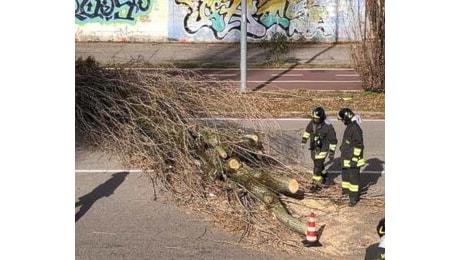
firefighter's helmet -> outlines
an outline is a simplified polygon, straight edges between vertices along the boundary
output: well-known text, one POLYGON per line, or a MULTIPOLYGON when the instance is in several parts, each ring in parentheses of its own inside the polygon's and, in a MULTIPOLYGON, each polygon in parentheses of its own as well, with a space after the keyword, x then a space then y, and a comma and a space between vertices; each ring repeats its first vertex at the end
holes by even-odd
POLYGON ((351 122, 351 120, 355 114, 353 112, 350 108, 343 108, 339 111, 338 115, 338 119, 342 121, 346 124, 350 122, 351 122))
POLYGON ((321 107, 316 107, 316 108, 312 110, 312 116, 313 120, 315 123, 322 122, 326 119, 326 114, 323 108, 321 107))
POLYGON ((377 232, 380 237, 384 236, 385 234, 385 218, 382 218, 379 222, 377 226, 377 232))

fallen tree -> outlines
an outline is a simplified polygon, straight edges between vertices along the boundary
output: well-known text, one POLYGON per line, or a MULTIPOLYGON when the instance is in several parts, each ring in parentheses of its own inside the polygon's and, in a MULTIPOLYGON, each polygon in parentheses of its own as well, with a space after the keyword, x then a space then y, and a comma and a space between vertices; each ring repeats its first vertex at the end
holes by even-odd
MULTIPOLYGON (((235 221, 233 225, 243 223, 239 230, 248 229, 247 225, 254 225, 255 221, 254 216, 263 216, 259 214, 245 214, 258 210, 252 203, 237 203, 242 195, 241 189, 258 201, 281 222, 297 233, 304 234, 305 225, 290 214, 279 198, 280 194, 295 197, 299 192, 299 181, 289 176, 290 171, 278 163, 276 159, 264 154, 262 135, 268 136, 278 128, 273 122, 259 121, 258 118, 271 118, 270 114, 262 107, 251 104, 251 95, 239 96, 235 90, 224 86, 207 83, 199 76, 191 72, 178 73, 174 68, 165 68, 143 72, 126 68, 108 69, 101 68, 93 58, 84 60, 80 59, 76 61, 75 76, 75 118, 76 130, 86 143, 119 156, 127 167, 138 167, 147 170, 156 191, 160 190, 172 195, 175 199, 185 204, 203 205, 203 210, 211 210, 208 190, 216 190, 220 196, 225 197, 230 206, 226 212, 221 212, 224 219, 230 213, 235 221), (215 120, 202 120, 219 115, 220 110, 231 111, 234 106, 244 107, 245 113, 237 116, 251 120, 252 126, 249 130, 229 121, 215 120), (174 70, 174 77, 171 76, 170 70, 174 70), (246 209, 238 210, 242 206, 246 209)), ((270 219, 264 219, 264 223, 269 223, 270 219)))

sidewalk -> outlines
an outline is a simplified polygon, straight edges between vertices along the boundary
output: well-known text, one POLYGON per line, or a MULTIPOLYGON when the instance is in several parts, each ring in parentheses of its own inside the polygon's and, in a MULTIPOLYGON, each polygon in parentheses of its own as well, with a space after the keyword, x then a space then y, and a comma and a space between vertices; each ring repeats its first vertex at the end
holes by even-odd
MULTIPOLYGON (((165 63, 184 63, 205 65, 209 68, 209 64, 225 64, 228 66, 239 67, 240 61, 240 43, 167 43, 163 42, 153 43, 119 43, 97 42, 81 42, 75 44, 75 58, 82 57, 93 56, 100 62, 104 64, 113 63, 124 63, 140 58, 144 61, 152 64, 165 63)), ((288 53, 284 56, 289 64, 295 64, 300 67, 351 67, 350 44, 292 44, 288 53)), ((255 43, 247 43, 247 66, 253 66, 262 65, 266 60, 264 50, 255 43)))

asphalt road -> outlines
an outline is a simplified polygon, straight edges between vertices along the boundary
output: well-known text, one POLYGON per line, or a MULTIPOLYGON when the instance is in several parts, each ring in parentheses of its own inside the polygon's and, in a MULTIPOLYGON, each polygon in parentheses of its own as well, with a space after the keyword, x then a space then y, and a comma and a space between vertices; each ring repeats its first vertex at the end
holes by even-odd
MULTIPOLYGON (((287 255, 269 255, 243 248, 237 242, 239 237, 227 233, 200 219, 160 197, 158 201, 153 200, 152 186, 146 177, 134 169, 125 173, 115 158, 111 158, 100 152, 91 152, 76 141, 75 212, 78 219, 75 223, 75 245, 76 259, 286 259, 287 255)), ((299 150, 300 135, 308 120, 288 120, 277 120, 280 127, 278 134, 266 140, 268 152, 285 163, 291 165, 299 164, 311 170, 312 164, 305 151, 299 150)), ((371 178, 375 181, 367 193, 384 193, 385 133, 384 135, 385 123, 382 119, 376 121, 364 121, 362 125, 365 141, 365 155, 369 163, 363 170, 364 179, 371 178)), ((333 121, 340 143, 344 125, 337 121, 333 121)), ((345 257, 341 259, 364 259, 364 251, 362 255, 345 257)), ((311 252, 312 259, 327 259, 311 252)), ((254 122, 240 122, 240 123, 254 126, 254 122)), ((297 258, 289 255, 290 260, 297 258)), ((331 171, 335 172, 333 163, 331 171)), ((337 180, 341 179, 337 172, 337 180)))
POLYGON ((129 173, 125 172, 111 173, 91 173, 76 173, 76 201, 79 205, 76 209, 76 213, 81 216, 75 224, 75 259, 283 259, 283 256, 268 256, 254 251, 243 249, 238 243, 238 237, 219 230, 210 223, 205 222, 162 198, 156 201, 153 200, 152 186, 146 176, 140 173, 129 173))
MULTIPOLYGON (((316 90, 330 91, 335 90, 362 91, 362 82, 358 74, 353 69, 306 69, 287 68, 283 69, 247 69, 247 86, 249 90, 270 89, 282 89, 291 90, 295 89, 316 90)), ((228 82, 236 86, 240 86, 241 76, 240 69, 196 69, 196 71, 209 78, 209 81, 213 81, 228 82)))
MULTIPOLYGON (((361 77, 352 69, 322 69, 292 68, 285 68, 283 69, 248 69, 246 83, 247 89, 251 91, 264 90, 298 90, 331 91, 363 91, 361 77)), ((205 68, 198 68, 194 69, 178 69, 168 70, 167 72, 174 76, 178 74, 184 75, 191 70, 205 78, 199 81, 212 82, 227 83, 231 86, 237 87, 241 87, 241 76, 240 69, 232 68, 211 69, 205 68)), ((143 72, 148 73, 155 70, 147 68, 140 68, 143 72)))
MULTIPOLYGON (((350 68, 352 64, 350 44, 295 44, 290 47, 287 53, 283 56, 291 66, 284 69, 247 69, 247 90, 294 89, 362 91, 360 79, 354 71, 349 69, 300 69, 312 65, 319 66, 325 68, 331 67, 350 68)), ((199 72, 209 76, 209 81, 225 81, 234 86, 240 86, 240 79, 239 66, 241 57, 239 43, 202 43, 198 44, 188 43, 122 43, 100 42, 80 42, 75 44, 75 56, 84 58, 91 56, 101 63, 109 64, 130 63, 135 62, 155 64, 164 64, 180 62, 202 64, 208 67, 225 63, 229 66, 235 67, 235 69, 195 69, 199 72)), ((248 67, 263 66, 266 62, 265 50, 256 43, 247 43, 247 61, 248 67)))

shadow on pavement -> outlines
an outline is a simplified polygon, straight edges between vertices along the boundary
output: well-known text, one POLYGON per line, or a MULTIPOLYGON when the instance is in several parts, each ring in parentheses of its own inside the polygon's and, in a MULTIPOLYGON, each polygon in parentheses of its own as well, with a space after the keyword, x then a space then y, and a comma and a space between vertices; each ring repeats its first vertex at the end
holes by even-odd
POLYGON ((307 61, 306 60, 305 64, 308 64, 315 60, 317 57, 326 52, 330 50, 336 46, 337 44, 335 41, 332 45, 319 52, 313 56, 307 61))
MULTIPOLYGON (((360 194, 366 194, 370 186, 375 185, 380 177, 383 170, 384 161, 377 158, 371 158, 366 161, 367 165, 362 170, 361 168, 360 194)), ((328 176, 333 180, 341 174, 341 162, 340 158, 336 158, 331 162, 326 162, 326 168, 328 172, 328 176)))
POLYGON ((370 186, 375 185, 380 177, 381 177, 381 173, 383 170, 383 167, 384 161, 381 160, 377 158, 371 158, 366 161, 367 163, 366 167, 361 171, 361 181, 360 185, 361 189, 360 193, 362 194, 366 194, 370 186), (372 172, 380 172, 380 173, 370 173, 372 172))
POLYGON ((80 210, 75 214, 75 222, 77 222, 92 206, 97 200, 103 197, 108 197, 114 193, 115 189, 117 189, 125 179, 129 172, 119 172, 112 174, 111 178, 102 184, 98 186, 89 193, 79 198, 79 200, 75 204, 75 208, 80 206, 80 210))
POLYGON ((325 166, 325 167, 328 177, 329 178, 333 180, 341 174, 341 162, 340 158, 335 158, 331 161, 326 161, 325 166))
MULTIPOLYGON (((259 90, 263 88, 282 76, 295 68, 299 65, 298 60, 296 60, 296 63, 292 65, 284 71, 281 73, 269 79, 268 79, 263 83, 257 86, 253 89, 251 90, 254 92, 259 90)), ((336 46, 337 44, 338 43, 333 43, 332 45, 319 52, 312 56, 309 60, 305 62, 305 64, 309 64, 322 54, 330 50, 336 46)))
POLYGON ((257 86, 253 89, 251 90, 254 92, 259 90, 263 88, 267 85, 271 83, 277 79, 281 77, 285 74, 292 70, 293 69, 298 66, 298 64, 294 64, 281 73, 277 75, 272 77, 273 78, 268 79, 263 83, 257 86))
POLYGON ((269 145, 266 147, 270 149, 270 154, 278 160, 285 164, 290 165, 294 165, 299 163, 299 161, 302 162, 310 154, 305 150, 301 150, 300 145, 300 139, 301 138, 286 132, 281 132, 274 136, 269 137, 266 141, 269 145))

